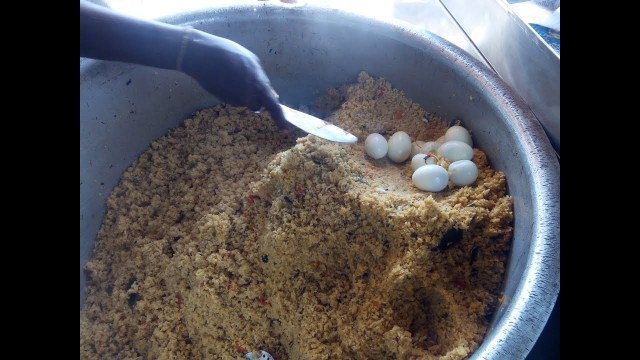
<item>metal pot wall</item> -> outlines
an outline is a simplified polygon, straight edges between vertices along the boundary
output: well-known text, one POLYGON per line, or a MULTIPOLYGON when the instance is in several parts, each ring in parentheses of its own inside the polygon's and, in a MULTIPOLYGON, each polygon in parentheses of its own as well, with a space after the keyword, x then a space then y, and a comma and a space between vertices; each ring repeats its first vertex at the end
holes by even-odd
MULTIPOLYGON (((312 7, 288 7, 267 3, 249 6, 239 6, 202 10, 165 19, 171 23, 188 25, 239 42, 258 55, 282 100, 291 105, 310 104, 328 88, 355 82, 357 74, 363 70, 376 77, 383 77, 417 103, 449 120, 460 119, 473 133, 475 145, 486 152, 492 166, 506 174, 509 191, 514 201, 514 237, 504 287, 505 300, 497 310, 485 340, 471 359, 524 359, 537 339, 551 312, 560 288, 559 162, 541 126, 527 106, 496 74, 462 50, 435 35, 413 32, 396 24, 335 10, 312 7)), ((123 172, 153 141, 177 125, 194 111, 217 103, 216 99, 204 91, 195 81, 180 73, 127 64, 80 59, 80 307, 83 303, 85 280, 82 268, 90 256, 93 242, 105 211, 105 200, 123 172)))

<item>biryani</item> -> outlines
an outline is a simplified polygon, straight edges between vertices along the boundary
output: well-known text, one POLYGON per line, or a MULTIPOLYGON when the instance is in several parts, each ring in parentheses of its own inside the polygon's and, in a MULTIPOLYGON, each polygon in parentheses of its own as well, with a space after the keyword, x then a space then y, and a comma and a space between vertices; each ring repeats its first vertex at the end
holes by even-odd
POLYGON ((318 99, 312 111, 361 139, 352 145, 334 143, 301 132, 278 130, 268 115, 222 104, 196 113, 180 126, 154 142, 125 172, 107 200, 107 209, 87 268, 87 299, 80 313, 80 358, 85 359, 243 359, 248 352, 266 351, 276 359, 459 359, 468 358, 482 341, 499 298, 513 231, 512 198, 508 195, 504 173, 492 169, 483 150, 473 148, 473 162, 478 166, 478 178, 471 186, 449 186, 441 192, 423 192, 411 183, 411 164, 367 157, 363 147, 364 137, 373 132, 387 136, 403 130, 414 139, 431 140, 442 136, 451 124, 419 106, 385 80, 361 73, 356 83, 330 90, 318 99))

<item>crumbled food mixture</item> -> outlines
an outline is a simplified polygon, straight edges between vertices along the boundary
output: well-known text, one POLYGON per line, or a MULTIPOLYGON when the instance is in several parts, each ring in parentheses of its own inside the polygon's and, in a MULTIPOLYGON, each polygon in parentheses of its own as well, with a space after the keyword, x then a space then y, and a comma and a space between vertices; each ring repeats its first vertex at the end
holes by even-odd
POLYGON ((376 132, 388 136, 402 129, 415 140, 436 140, 450 125, 419 107, 384 80, 361 74, 357 83, 331 91, 316 103, 332 114, 329 119, 360 138, 356 145, 337 144, 309 135, 279 131, 267 115, 222 105, 198 112, 181 127, 158 140, 132 164, 110 196, 91 260, 85 265, 89 280, 85 307, 80 312, 80 354, 82 359, 243 359, 246 352, 266 350, 277 360, 296 359, 464 359, 480 346, 499 296, 512 234, 512 198, 507 194, 505 174, 491 169, 482 150, 474 149, 474 160, 480 171, 475 184, 460 188, 450 186, 440 193, 423 192, 412 186, 410 163, 396 164, 385 158, 376 161, 366 156, 362 144, 369 133, 376 132))

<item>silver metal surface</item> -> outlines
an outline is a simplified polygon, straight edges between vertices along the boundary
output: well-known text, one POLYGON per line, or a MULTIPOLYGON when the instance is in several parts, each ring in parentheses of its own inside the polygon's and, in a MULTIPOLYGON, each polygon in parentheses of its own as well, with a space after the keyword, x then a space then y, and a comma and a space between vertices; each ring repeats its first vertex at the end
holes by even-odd
POLYGON ((291 108, 281 104, 286 120, 295 126, 311 134, 327 140, 344 143, 355 143, 358 141, 357 137, 345 130, 323 120, 300 111, 291 108))
MULTIPOLYGON (((505 300, 499 305, 486 338, 471 359, 524 359, 543 329, 558 294, 560 285, 559 163, 540 123, 522 99, 492 71, 465 51, 433 34, 408 29, 400 23, 325 8, 281 6, 277 3, 259 3, 253 5, 204 10, 167 18, 169 22, 187 25, 237 41, 251 50, 260 58, 282 101, 294 106, 309 105, 329 88, 355 82, 360 70, 384 78, 426 109, 450 120, 460 119, 473 133, 474 144, 486 152, 492 166, 506 174, 509 192, 514 200, 514 238, 504 286, 505 300)), ((80 66, 80 220, 81 307, 85 281, 82 268, 88 259, 105 207, 105 198, 118 181, 121 174, 151 142, 182 121, 195 110, 216 103, 196 82, 180 73, 124 64, 93 61, 81 59, 80 66)))
MULTIPOLYGON (((293 7, 301 7, 310 6, 335 9, 378 19, 400 22, 404 25, 413 27, 417 31, 428 31, 436 34, 465 50, 480 61, 484 61, 481 55, 473 44, 446 10, 439 0, 384 0, 378 1, 356 0, 298 0, 292 4, 279 4, 280 6, 293 7)), ((154 19, 186 12, 203 10, 212 7, 223 7, 243 5, 250 6, 261 5, 255 0, 141 0, 136 1, 126 0, 90 0, 99 3, 105 3, 117 11, 143 18, 154 19)))
POLYGON ((551 48, 536 32, 517 15, 504 0, 473 0, 473 12, 469 8, 469 0, 440 0, 477 47, 491 66, 529 105, 545 129, 556 151, 560 154, 560 55, 551 48))

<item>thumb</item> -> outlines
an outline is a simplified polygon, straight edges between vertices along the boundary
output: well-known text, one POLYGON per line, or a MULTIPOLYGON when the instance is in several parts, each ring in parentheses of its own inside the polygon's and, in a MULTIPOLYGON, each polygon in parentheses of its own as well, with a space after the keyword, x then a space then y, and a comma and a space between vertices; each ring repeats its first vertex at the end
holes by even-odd
POLYGON ((266 108, 277 127, 281 129, 291 128, 290 124, 285 118, 284 113, 280 104, 277 93, 268 85, 263 94, 262 105, 266 108))

